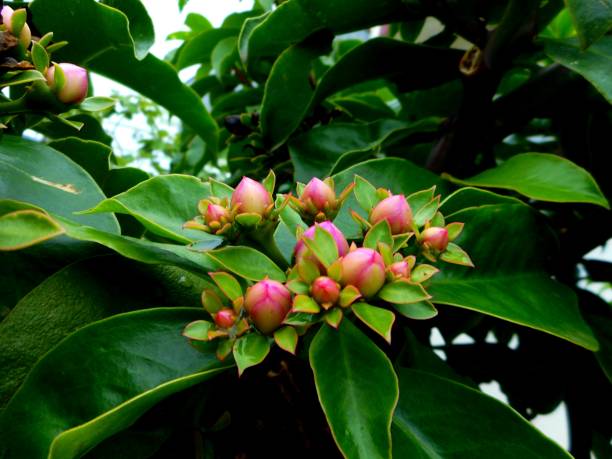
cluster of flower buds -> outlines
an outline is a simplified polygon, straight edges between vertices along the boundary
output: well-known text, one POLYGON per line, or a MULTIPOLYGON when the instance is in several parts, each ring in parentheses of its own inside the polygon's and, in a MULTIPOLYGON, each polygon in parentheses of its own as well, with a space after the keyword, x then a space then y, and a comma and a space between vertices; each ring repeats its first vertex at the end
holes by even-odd
POLYGON ((3 6, 0 12, 2 19, 2 23, 6 31, 18 39, 19 45, 25 50, 30 46, 31 40, 31 31, 26 21, 27 15, 25 8, 21 8, 14 10, 9 6, 3 6))
POLYGON ((184 228, 197 229, 213 234, 225 236, 233 240, 241 231, 248 230, 255 233, 263 227, 276 222, 278 215, 287 202, 287 199, 279 207, 275 208, 272 194, 275 182, 274 172, 270 171, 269 175, 261 183, 244 176, 235 189, 211 180, 211 188, 223 191, 226 195, 225 197, 211 196, 200 201, 198 207, 200 215, 184 224, 184 228))
MULTIPOLYGON (((298 226, 293 256, 295 264, 288 270, 286 283, 266 278, 255 283, 243 291, 241 283, 228 273, 211 273, 211 277, 227 298, 225 304, 213 290, 204 292, 203 303, 215 322, 198 321, 188 325, 184 334, 192 340, 208 341, 220 338, 217 354, 222 359, 236 347, 236 343, 255 335, 269 345, 273 340, 282 348, 294 353, 299 335, 318 322, 324 322, 337 329, 347 314, 352 314, 389 342, 396 313, 419 319, 434 317, 436 311, 423 284, 439 271, 438 267, 421 262, 425 259, 472 266, 471 261, 463 250, 451 242, 458 236, 463 227, 462 223, 445 224, 440 208, 440 198, 433 188, 407 196, 392 194, 385 190, 377 190, 358 176, 355 192, 358 201, 366 203, 367 219, 355 213, 355 219, 366 229, 360 244, 350 243, 341 230, 330 220, 316 222, 305 230, 298 226)), ((206 201, 206 207, 201 209, 208 230, 223 234, 243 215, 257 215, 256 224, 273 210, 271 190, 245 177, 225 202, 206 201)), ((314 207, 324 201, 318 194, 308 190, 309 186, 329 185, 321 181, 311 181, 303 190, 314 207)), ((330 189, 322 188, 328 198, 330 189)), ((242 353, 247 344, 238 347, 242 353)))
POLYGON ((299 183, 297 184, 298 198, 292 197, 290 203, 293 208, 300 213, 303 220, 309 223, 325 221, 334 219, 345 200, 349 196, 354 184, 352 183, 343 190, 338 197, 336 194, 333 178, 329 177, 323 180, 316 178, 311 179, 306 185, 299 183))

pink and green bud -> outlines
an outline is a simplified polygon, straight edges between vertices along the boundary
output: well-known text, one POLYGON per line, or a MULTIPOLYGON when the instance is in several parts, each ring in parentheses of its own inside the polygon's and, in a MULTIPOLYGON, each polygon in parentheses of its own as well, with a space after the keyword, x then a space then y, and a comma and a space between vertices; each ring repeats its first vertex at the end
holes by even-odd
MULTIPOLYGON (((14 35, 15 27, 14 20, 13 16, 15 12, 12 8, 8 6, 4 6, 0 12, 0 14, 2 17, 2 22, 5 26, 7 31, 14 35)), ((27 49, 31 42, 31 31, 27 23, 23 23, 18 38, 19 42, 23 47, 27 49)), ((23 10, 21 9, 16 11, 23 10)))
MULTIPOLYGON (((335 240, 339 256, 342 257, 348 252, 349 248, 348 242, 342 232, 330 221, 325 221, 311 226, 303 233, 303 237, 310 239, 314 239, 316 227, 318 226, 330 233, 335 240)), ((295 247, 295 259, 298 260, 307 249, 307 248, 303 240, 299 240, 295 247)))
POLYGON ((407 201, 403 195, 392 195, 379 202, 372 210, 370 216, 370 223, 375 224, 386 219, 390 226, 392 234, 402 234, 410 231, 412 227, 412 211, 407 201))
POLYGON ((369 298, 375 295, 382 287, 385 282, 385 265, 382 256, 377 252, 368 248, 358 248, 348 253, 342 260, 342 281, 344 285, 354 285, 364 297, 369 298))
POLYGON ((325 182, 317 178, 313 178, 305 187, 299 199, 306 208, 313 206, 315 210, 322 212, 333 207, 336 202, 336 196, 334 190, 325 182))
POLYGON ((325 304, 332 305, 336 303, 340 296, 340 285, 332 279, 325 276, 321 276, 314 280, 310 290, 312 298, 320 304, 325 304))
POLYGON ((213 203, 209 203, 204 216, 206 224, 209 225, 215 222, 224 223, 228 221, 230 217, 231 213, 228 209, 222 206, 213 203))
POLYGON ((402 260, 394 263, 389 266, 389 271, 393 278, 410 278, 410 265, 406 261, 402 260))
POLYGON ((426 248, 432 249, 436 251, 441 252, 445 251, 448 245, 449 239, 448 231, 446 228, 438 227, 430 227, 422 232, 421 236, 421 240, 423 244, 426 248))
POLYGON ((213 315, 213 317, 215 322, 218 327, 225 329, 231 328, 235 324, 237 317, 236 312, 232 309, 222 309, 213 315))
POLYGON ((47 70, 46 77, 47 83, 52 90, 56 93, 58 100, 65 104, 77 104, 83 101, 87 95, 88 89, 88 74, 85 69, 76 65, 68 63, 60 63, 52 66, 47 70), (56 66, 59 66, 64 76, 63 84, 58 87, 55 77, 56 66))
POLYGON ((262 184, 248 177, 243 177, 233 193, 231 199, 231 206, 237 208, 238 214, 247 213, 255 213, 263 216, 268 208, 272 205, 272 196, 262 184))
POLYGON ((277 281, 266 279, 255 284, 247 290, 245 298, 244 306, 256 327, 263 333, 269 333, 277 329, 282 323, 290 309, 292 304, 291 293, 284 285, 277 281))

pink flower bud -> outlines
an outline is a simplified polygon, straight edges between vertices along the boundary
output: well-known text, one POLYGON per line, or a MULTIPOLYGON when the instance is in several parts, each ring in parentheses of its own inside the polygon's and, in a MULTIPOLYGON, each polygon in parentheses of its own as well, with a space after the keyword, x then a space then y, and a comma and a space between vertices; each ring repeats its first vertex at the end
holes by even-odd
MULTIPOLYGON (((336 243, 336 244, 340 258, 348 252, 349 246, 347 241, 342 232, 330 221, 325 221, 309 227, 303 234, 303 236, 313 240, 316 228, 318 226, 327 231, 332 235, 336 243)), ((298 260, 307 249, 304 242, 301 240, 295 245, 295 259, 298 260)))
POLYGON ((385 265, 382 256, 377 252, 368 248, 358 248, 348 253, 342 260, 342 280, 345 285, 352 285, 357 288, 364 297, 368 298, 373 296, 378 292, 385 282, 385 265))
POLYGON ((206 210, 205 216, 205 221, 209 226, 213 222, 221 222, 223 218, 224 220, 228 220, 230 216, 230 211, 224 207, 216 204, 209 203, 206 210))
POLYGON ((226 329, 232 327, 235 323, 237 316, 234 310, 230 309, 221 309, 213 316, 215 322, 218 327, 226 329))
POLYGON ((248 289, 246 293, 244 306, 256 327, 263 333, 269 333, 278 328, 291 308, 292 301, 290 292, 282 283, 272 280, 266 279, 257 283, 248 289))
POLYGON ((425 230, 424 230, 421 236, 423 244, 437 251, 442 252, 446 250, 449 241, 448 232, 447 228, 437 227, 431 227, 425 230))
POLYGON ((258 182, 247 177, 244 176, 234 191, 231 198, 231 207, 238 206, 238 213, 255 213, 261 215, 263 215, 265 211, 272 203, 272 196, 261 183, 258 182))
POLYGON ((334 304, 339 299, 340 293, 340 288, 339 284, 329 277, 321 276, 314 280, 311 286, 311 296, 320 304, 334 304))
MULTIPOLYGON (((13 25, 12 18, 14 11, 10 6, 4 6, 0 12, 0 14, 2 17, 2 23, 5 25, 7 30, 12 34, 13 32, 13 25)), ((27 49, 31 42, 31 31, 27 23, 25 23, 21 30, 18 38, 20 43, 23 47, 27 49)))
POLYGON ((370 223, 375 224, 386 219, 391 227, 392 234, 399 234, 407 232, 411 230, 412 220, 412 211, 407 201, 403 195, 393 195, 379 202, 373 209, 370 215, 370 223))
POLYGON ((410 278, 410 267, 406 261, 400 261, 394 263, 389 266, 389 270, 394 277, 399 278, 410 278))
POLYGON ((301 202, 307 206, 310 201, 317 211, 324 211, 326 206, 330 207, 336 202, 336 196, 334 190, 326 183, 317 178, 313 178, 305 187, 300 197, 301 202))
POLYGON ((47 70, 46 77, 47 83, 56 93, 58 99, 65 104, 77 104, 84 100, 87 95, 88 87, 88 76, 87 72, 84 68, 68 63, 60 63, 52 66, 47 70), (55 89, 55 67, 60 65, 65 77, 65 81, 63 86, 58 90, 55 89))

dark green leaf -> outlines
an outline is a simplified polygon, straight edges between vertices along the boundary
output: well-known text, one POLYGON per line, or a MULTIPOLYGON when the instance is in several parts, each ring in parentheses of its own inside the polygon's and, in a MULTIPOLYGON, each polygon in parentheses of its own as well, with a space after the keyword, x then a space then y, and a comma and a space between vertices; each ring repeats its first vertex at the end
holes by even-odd
POLYGON ((612 2, 609 0, 565 0, 571 15, 581 42, 582 48, 587 48, 599 39, 612 28, 612 2))
POLYGON ((391 343, 391 330, 396 316, 389 310, 373 306, 363 302, 353 304, 352 309, 356 316, 369 327, 381 336, 388 342, 391 343))
POLYGON ((67 156, 88 172, 100 186, 102 186, 109 172, 110 166, 110 156, 112 152, 111 148, 104 144, 99 142, 88 140, 83 140, 76 137, 66 137, 49 143, 49 146, 61 152, 67 156))
POLYGON ((236 341, 233 348, 233 354, 240 375, 248 368, 262 362, 268 354, 270 350, 270 343, 268 339, 259 333, 250 333, 250 334, 243 336, 236 341))
POLYGON ((63 234, 64 230, 51 218, 44 213, 36 210, 19 210, 0 216, 0 251, 19 250, 55 237, 63 234))

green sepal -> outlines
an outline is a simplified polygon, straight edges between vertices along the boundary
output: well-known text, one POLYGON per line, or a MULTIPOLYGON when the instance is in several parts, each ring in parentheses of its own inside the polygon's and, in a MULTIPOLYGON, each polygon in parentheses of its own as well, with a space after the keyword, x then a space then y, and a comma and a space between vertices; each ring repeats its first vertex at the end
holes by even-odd
POLYGON ((261 183, 267 191, 271 194, 273 194, 275 186, 276 177, 274 172, 271 168, 268 174, 261 183))
POLYGON ((453 243, 449 243, 446 250, 440 254, 440 259, 448 263, 471 267, 475 267, 474 266, 469 256, 462 248, 457 245, 453 243))
POLYGON ((309 293, 310 289, 308 284, 299 280, 300 279, 295 279, 288 281, 286 284, 287 288, 292 292, 296 294, 300 294, 305 295, 309 293))
POLYGON ((413 235, 415 233, 405 233, 403 234, 394 235, 393 238, 393 252, 396 252, 405 246, 408 241, 413 235))
POLYGON ((290 353, 295 355, 295 353, 298 341, 298 335, 294 327, 286 326, 275 331, 273 336, 276 343, 280 348, 290 353))
POLYGON ((297 196, 301 196, 303 193, 304 189, 306 185, 304 183, 298 182, 296 184, 296 190, 297 196))
POLYGON ((440 196, 437 196, 424 206, 414 215, 413 224, 418 228, 422 227, 436 215, 440 206, 440 196))
POLYGON ((48 32, 39 39, 38 42, 42 47, 46 47, 52 40, 54 35, 53 32, 48 32))
POLYGON ((44 74, 49 64, 49 57, 44 47, 36 42, 32 42, 31 55, 32 61, 37 71, 44 74))
POLYGON ((338 259, 328 267, 327 272, 327 276, 337 282, 340 282, 342 277, 342 263, 341 259, 338 259))
POLYGON ((210 272, 209 274, 214 282, 229 299, 233 302, 243 295, 242 288, 236 278, 228 273, 224 272, 210 272))
POLYGON ((453 222, 445 226, 448 232, 448 237, 449 241, 454 241, 461 233, 464 227, 464 223, 460 222, 453 222))
POLYGON ((435 185, 430 188, 425 190, 418 191, 407 196, 406 199, 414 215, 421 210, 424 206, 432 201, 434 197, 435 193, 436 186, 435 185))
POLYGON ((390 303, 403 304, 415 303, 421 301, 430 299, 431 297, 420 284, 414 284, 402 279, 386 284, 378 294, 378 297, 390 303))
POLYGON ((205 310, 211 314, 218 312, 221 309, 225 307, 222 301, 216 293, 216 292, 210 289, 205 289, 201 295, 202 304, 205 310))
POLYGON ((24 7, 14 10, 14 11, 11 17, 11 21, 12 33, 15 37, 19 38, 23 28, 26 23, 27 17, 27 13, 24 7))
POLYGON ((412 282, 419 284, 427 280, 437 273, 439 269, 431 265, 425 264, 421 264, 412 270, 410 278, 412 282))
POLYGON ((312 283, 316 278, 320 276, 320 272, 318 266, 314 262, 310 260, 306 257, 301 257, 296 266, 300 276, 302 280, 308 284, 312 283))
POLYGON ((340 293, 339 301, 339 305, 344 308, 349 306, 359 299, 362 295, 356 287, 352 285, 347 285, 340 293))
POLYGON ((283 322, 284 325, 289 325, 302 327, 311 325, 318 322, 320 320, 318 316, 314 314, 302 313, 294 313, 290 312, 285 318, 283 322))
POLYGON ((430 302, 426 300, 422 301, 409 304, 393 304, 392 307, 399 313, 405 317, 412 319, 419 320, 423 320, 430 319, 436 316, 438 312, 434 305, 430 302))
POLYGON ((68 41, 63 40, 63 41, 56 42, 46 47, 47 53, 51 54, 68 45, 68 41))
POLYGON ((238 369, 239 377, 248 368, 261 363, 266 357, 270 350, 270 344, 269 339, 258 333, 251 333, 237 339, 233 347, 233 353, 238 369))
POLYGON ((54 72, 53 76, 54 80, 54 85, 53 89, 55 92, 59 92, 65 86, 66 80, 64 72, 60 65, 54 65, 54 72))
POLYGON ((430 225, 433 227, 444 227, 445 225, 445 221, 444 217, 442 213, 438 211, 430 221, 430 225))
POLYGON ((213 331, 215 328, 214 324, 208 321, 202 320, 197 320, 190 323, 184 328, 182 335, 186 337, 193 340, 200 341, 209 341, 209 331, 213 331))
POLYGON ((393 262, 393 250, 391 246, 385 243, 381 242, 379 242, 376 249, 381 255, 383 259, 385 266, 390 266, 393 262))
POLYGON ((386 340, 390 345, 391 341, 391 332, 395 319, 395 315, 392 311, 370 305, 364 302, 358 302, 352 306, 352 310, 358 318, 370 328, 386 340))
POLYGON ((333 308, 324 315, 324 319, 327 324, 336 329, 339 327, 341 322, 344 316, 342 309, 338 308, 333 308))
POLYGON ((314 238, 312 239, 304 237, 302 239, 306 245, 320 262, 327 268, 339 257, 337 245, 332 235, 320 226, 316 226, 315 229, 314 238))
POLYGON ((355 182, 354 193, 357 200, 359 204, 363 209, 369 213, 372 209, 380 200, 378 197, 376 189, 372 184, 362 177, 358 175, 355 175, 355 182))
POLYGON ((236 340, 230 339, 222 339, 224 340, 219 340, 217 345, 216 352, 216 357, 222 362, 232 351, 235 341, 236 340))
POLYGON ((313 314, 319 313, 321 309, 319 305, 315 300, 310 297, 306 295, 296 295, 294 298, 291 312, 297 313, 298 312, 313 314))
POLYGON ((253 228, 259 224, 262 220, 262 216, 256 213, 243 213, 235 216, 235 221, 241 225, 248 228, 253 228))
POLYGON ((371 249, 376 250, 379 242, 381 242, 391 247, 392 247, 394 242, 392 234, 391 229, 387 220, 383 219, 372 227, 366 234, 364 239, 363 246, 371 249))
POLYGON ((372 226, 369 222, 356 212, 352 210, 350 211, 351 217, 359 226, 363 231, 368 231, 372 226))

